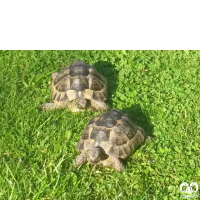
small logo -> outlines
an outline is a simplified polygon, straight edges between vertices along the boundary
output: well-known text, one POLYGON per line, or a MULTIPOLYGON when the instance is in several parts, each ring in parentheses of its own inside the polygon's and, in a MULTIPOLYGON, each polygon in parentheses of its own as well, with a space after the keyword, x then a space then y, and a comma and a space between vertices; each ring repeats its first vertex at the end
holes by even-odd
POLYGON ((196 193, 198 191, 198 187, 197 183, 193 182, 189 185, 189 184, 185 182, 181 184, 180 187, 180 191, 184 193, 188 193, 189 195, 182 195, 179 197, 186 198, 191 198, 189 199, 196 197, 198 197, 198 195, 193 194, 196 193), (191 193, 193 195, 190 195, 191 193))

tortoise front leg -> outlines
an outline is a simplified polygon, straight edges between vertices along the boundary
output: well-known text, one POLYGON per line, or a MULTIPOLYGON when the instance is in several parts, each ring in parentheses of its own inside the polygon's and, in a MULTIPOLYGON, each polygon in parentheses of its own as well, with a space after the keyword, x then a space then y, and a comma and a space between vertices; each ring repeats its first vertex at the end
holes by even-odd
POLYGON ((44 111, 45 110, 54 110, 61 109, 67 106, 66 105, 65 103, 42 103, 44 104, 40 105, 40 109, 44 111))
POLYGON ((101 111, 109 109, 109 105, 106 103, 102 101, 98 101, 93 99, 91 99, 91 106, 97 110, 100 110, 101 111))
POLYGON ((113 165, 112 166, 118 171, 125 171, 125 166, 123 162, 118 158, 112 157, 113 165))
POLYGON ((116 169, 114 170, 121 171, 125 171, 125 166, 122 161, 118 158, 111 156, 110 156, 106 159, 101 161, 102 164, 106 166, 110 166, 114 168, 116 169))
POLYGON ((56 72, 52 74, 51 75, 51 76, 54 81, 55 77, 60 73, 56 72))
POLYGON ((82 153, 76 158, 76 162, 78 166, 79 165, 86 163, 84 162, 87 162, 87 153, 83 151, 84 152, 80 152, 82 153))

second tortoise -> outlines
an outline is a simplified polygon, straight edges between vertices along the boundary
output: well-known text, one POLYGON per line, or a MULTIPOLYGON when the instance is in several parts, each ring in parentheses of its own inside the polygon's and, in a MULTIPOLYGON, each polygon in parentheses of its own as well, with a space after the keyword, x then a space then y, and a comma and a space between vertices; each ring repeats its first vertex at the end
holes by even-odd
POLYGON ((128 157, 137 150, 137 147, 141 145, 147 138, 147 136, 142 128, 134 124, 130 119, 128 115, 124 114, 120 110, 113 109, 92 119, 87 126, 82 135, 77 145, 76 149, 82 153, 77 157, 76 162, 79 166, 87 161, 93 164, 108 166, 114 167, 118 171, 125 171, 125 166, 122 161, 128 157))
POLYGON ((46 103, 42 104, 40 108, 43 110, 53 110, 58 109, 65 108, 69 109, 73 111, 77 111, 80 109, 84 109, 88 107, 91 107, 97 110, 105 110, 109 107, 105 102, 107 98, 107 81, 105 77, 99 73, 97 71, 94 67, 81 60, 76 60, 69 66, 63 68, 59 73, 57 72, 52 74, 52 81, 51 85, 52 95, 52 99, 54 103, 46 103))

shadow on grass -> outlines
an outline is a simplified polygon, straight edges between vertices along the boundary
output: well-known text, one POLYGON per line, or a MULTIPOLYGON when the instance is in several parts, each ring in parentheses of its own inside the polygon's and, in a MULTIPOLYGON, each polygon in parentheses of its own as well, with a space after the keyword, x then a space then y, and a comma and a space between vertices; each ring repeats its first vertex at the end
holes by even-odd
POLYGON ((115 93, 117 88, 118 82, 118 72, 115 68, 115 66, 110 63, 106 61, 99 61, 94 64, 93 65, 98 72, 100 73, 107 79, 108 83, 108 99, 107 101, 111 108, 113 107, 112 96, 114 96, 115 93))
MULTIPOLYGON (((105 77, 107 78, 108 84, 108 99, 107 101, 111 108, 112 109, 113 108, 112 95, 113 97, 117 89, 118 81, 118 72, 115 68, 115 66, 110 63, 106 61, 99 61, 92 65, 97 69, 97 71, 100 73, 105 77)), ((140 105, 139 104, 126 108, 122 109, 122 111, 126 114, 128 114, 133 122, 138 125, 142 127, 147 135, 149 136, 153 136, 153 126, 150 120, 150 118, 147 111, 144 111, 142 110, 140 105)))
POLYGON ((144 111, 142 110, 140 105, 138 104, 127 108, 125 108, 122 110, 124 113, 129 115, 131 119, 135 124, 140 126, 141 127, 142 127, 147 135, 152 137, 153 135, 153 130, 154 128, 150 120, 150 118, 148 112, 149 111, 144 111))
MULTIPOLYGON (((130 107, 122 109, 122 110, 124 114, 128 114, 131 120, 137 125, 138 125, 143 128, 143 129, 146 134, 146 135, 151 137, 151 141, 154 138, 153 133, 154 127, 151 122, 148 112, 148 111, 142 109, 140 105, 138 104, 137 104, 130 107)), ((131 156, 124 160, 123 161, 126 166, 129 161, 130 163, 131 157, 131 156)), ((140 145, 137 149, 138 149, 142 146, 140 145)))

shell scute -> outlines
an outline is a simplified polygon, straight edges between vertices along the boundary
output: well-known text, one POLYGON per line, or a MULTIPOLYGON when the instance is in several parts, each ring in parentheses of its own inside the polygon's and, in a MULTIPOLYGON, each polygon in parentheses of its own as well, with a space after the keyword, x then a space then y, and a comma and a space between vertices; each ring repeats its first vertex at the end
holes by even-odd
POLYGON ((106 117, 102 116, 104 117, 100 117, 96 122, 96 125, 99 126, 103 126, 107 128, 111 128, 115 126, 117 122, 116 121, 116 120, 111 117, 109 117, 105 116, 106 117))
POLYGON ((91 133, 90 138, 93 139, 98 142, 104 141, 108 141, 110 136, 110 132, 98 127, 96 127, 96 129, 95 127, 91 133))

